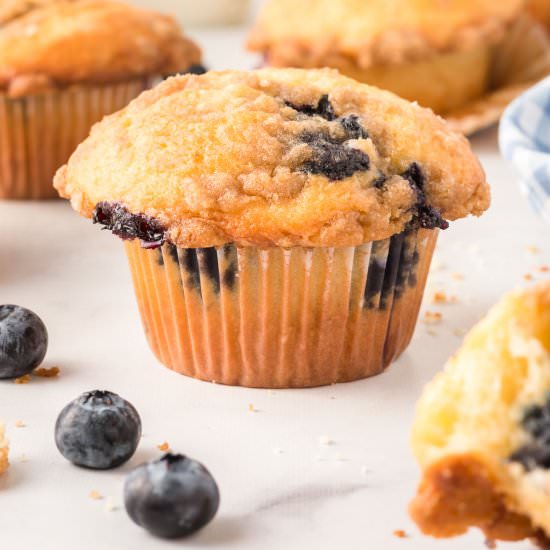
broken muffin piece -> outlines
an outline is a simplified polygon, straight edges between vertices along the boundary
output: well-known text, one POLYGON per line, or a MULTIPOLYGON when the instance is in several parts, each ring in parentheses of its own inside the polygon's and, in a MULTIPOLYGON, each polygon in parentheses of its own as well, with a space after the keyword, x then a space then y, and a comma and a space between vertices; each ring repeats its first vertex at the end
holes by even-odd
POLYGON ((515 292, 507 296, 471 331, 460 351, 426 389, 419 403, 412 438, 413 449, 423 471, 421 484, 410 508, 411 515, 424 533, 437 537, 448 537, 463 534, 472 526, 481 529, 490 540, 517 540, 532 538, 542 544, 550 534, 550 309, 550 281, 526 290, 515 292))

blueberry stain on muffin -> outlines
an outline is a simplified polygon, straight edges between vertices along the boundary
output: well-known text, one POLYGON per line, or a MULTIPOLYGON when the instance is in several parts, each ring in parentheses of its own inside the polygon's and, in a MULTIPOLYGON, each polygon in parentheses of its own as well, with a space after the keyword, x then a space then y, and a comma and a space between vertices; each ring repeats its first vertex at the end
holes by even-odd
POLYGON ((93 214, 93 223, 102 225, 123 240, 127 240, 140 239, 144 248, 158 248, 165 242, 165 230, 163 225, 157 220, 143 214, 134 214, 130 212, 123 206, 117 203, 102 202, 97 204, 93 214))
POLYGON ((196 251, 195 249, 181 249, 179 256, 179 263, 185 271, 187 275, 187 278, 185 282, 186 286, 193 288, 202 296, 202 295, 199 264, 196 251))
POLYGON ((214 290, 218 294, 220 291, 220 274, 216 247, 206 248, 198 249, 199 267, 203 275, 206 275, 211 282, 214 290))
POLYGON ((237 251, 235 247, 231 245, 225 245, 222 250, 224 256, 228 261, 228 265, 224 268, 222 276, 222 284, 230 290, 234 289, 237 277, 238 269, 238 262, 237 251))
POLYGON ((415 287, 417 283, 416 269, 419 262, 419 253, 416 249, 416 240, 417 242, 416 232, 408 230, 404 234, 405 236, 397 276, 395 282, 395 298, 398 299, 403 295, 407 287, 415 287))
POLYGON ((524 414, 521 424, 523 428, 529 435, 530 441, 512 454, 510 458, 511 461, 520 463, 528 472, 537 468, 550 469, 550 393, 543 405, 535 405, 528 407, 524 414))
POLYGON ((426 195, 424 190, 426 181, 425 175, 421 167, 417 162, 413 162, 405 172, 401 176, 409 182, 409 184, 416 194, 416 203, 414 207, 414 214, 410 225, 420 227, 427 229, 433 229, 438 228, 443 230, 449 228, 449 223, 443 219, 438 210, 428 204, 426 195))
POLYGON ((412 288, 417 284, 416 270, 419 260, 419 255, 416 249, 417 230, 409 229, 391 238, 389 249, 385 251, 383 241, 374 243, 372 248, 364 294, 363 309, 379 309, 384 310, 391 305, 391 299, 396 300, 400 299, 408 286, 412 288))

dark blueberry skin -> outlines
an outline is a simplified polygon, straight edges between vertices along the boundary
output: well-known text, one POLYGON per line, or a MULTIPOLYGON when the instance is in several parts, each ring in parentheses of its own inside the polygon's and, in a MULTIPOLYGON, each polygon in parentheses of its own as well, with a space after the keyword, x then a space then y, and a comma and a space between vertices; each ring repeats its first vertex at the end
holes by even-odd
POLYGON ((536 405, 532 406, 526 409, 522 420, 522 428, 529 434, 531 441, 517 450, 511 455, 510 460, 522 464, 525 469, 529 471, 537 468, 550 469, 550 394, 545 402, 542 406, 536 405))
POLYGON ((208 69, 204 65, 200 64, 194 64, 179 72, 172 73, 164 75, 163 78, 168 79, 166 78, 177 76, 181 74, 186 74, 201 75, 207 73, 208 69))
POLYGON ((71 402, 61 411, 55 426, 55 439, 57 447, 63 456, 75 465, 93 469, 110 469, 120 466, 132 457, 138 445, 141 435, 141 420, 135 408, 128 402, 116 394, 106 391, 91 391, 83 394, 71 402))
POLYGON ((401 176, 406 179, 416 195, 417 200, 414 209, 415 211, 409 229, 420 227, 428 229, 438 228, 444 230, 449 227, 449 223, 443 219, 439 212, 427 203, 426 195, 424 190, 426 182, 426 178, 422 169, 418 163, 413 162, 405 172, 401 176))
POLYGON ((132 240, 136 238, 140 239, 143 247, 153 249, 162 246, 165 240, 165 228, 159 221, 143 214, 134 214, 130 212, 122 205, 118 203, 105 202, 101 202, 97 204, 93 214, 93 223, 102 225, 106 229, 110 231, 124 240, 132 240))
POLYGON ((0 305, 0 379, 16 378, 29 373, 41 364, 46 354, 48 343, 48 337, 47 330, 43 322, 36 314, 29 310, 15 305, 0 305))
POLYGON ((181 455, 166 454, 161 459, 144 464, 132 471, 126 478, 124 489, 125 508, 133 521, 154 535, 165 538, 180 538, 190 535, 208 524, 214 517, 219 507, 220 497, 217 484, 207 469, 200 463, 181 455))

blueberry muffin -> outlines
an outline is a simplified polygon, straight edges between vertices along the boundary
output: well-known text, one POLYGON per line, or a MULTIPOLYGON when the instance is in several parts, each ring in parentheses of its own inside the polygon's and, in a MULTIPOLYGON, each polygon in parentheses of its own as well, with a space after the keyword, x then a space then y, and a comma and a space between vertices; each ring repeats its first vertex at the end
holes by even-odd
POLYGON ((491 50, 503 37, 507 29, 520 13, 524 4, 523 0, 403 0, 301 0, 268 0, 249 39, 249 49, 263 53, 268 65, 276 67, 294 66, 307 68, 328 66, 337 68, 343 73, 356 79, 389 90, 442 114, 448 113, 483 95, 488 89, 490 82, 491 50))
POLYGON ((412 516, 425 533, 438 537, 458 536, 473 526, 483 530, 488 539, 517 540, 533 537, 546 545, 550 541, 550 283, 546 282, 530 289, 509 294, 472 330, 458 354, 450 360, 445 370, 427 388, 419 404, 412 439, 414 450, 423 470, 423 479, 411 507, 412 516))
POLYGON ((5 437, 5 431, 4 426, 0 421, 0 475, 7 469, 9 464, 8 459, 8 454, 9 448, 8 443, 5 437))
POLYGON ((489 206, 489 190, 482 170, 466 139, 448 130, 444 122, 430 112, 386 92, 356 82, 332 70, 266 69, 253 72, 217 72, 169 79, 98 125, 56 176, 55 186, 77 211, 125 240, 145 329, 153 349, 163 363, 184 374, 221 383, 263 387, 304 387, 352 380, 378 374, 407 347, 413 331, 438 230, 447 228, 450 220, 482 212, 489 206))
POLYGON ((550 0, 528 0, 528 6, 529 10, 534 17, 539 21, 543 23, 546 27, 550 28, 550 0))
POLYGON ((181 71, 200 62, 201 54, 197 46, 183 36, 175 21, 170 17, 110 0, 3 0, 0 6, 0 198, 28 199, 56 197, 52 182, 55 172, 69 157, 80 141, 86 137, 92 125, 104 116, 123 107, 161 75, 181 71))

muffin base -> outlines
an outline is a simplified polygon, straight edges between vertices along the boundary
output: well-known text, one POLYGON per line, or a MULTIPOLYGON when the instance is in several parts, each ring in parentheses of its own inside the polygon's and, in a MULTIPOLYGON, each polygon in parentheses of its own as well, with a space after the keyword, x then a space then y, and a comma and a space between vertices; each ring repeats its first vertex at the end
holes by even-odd
POLYGON ((185 375, 222 384, 269 388, 308 387, 351 381, 379 374, 404 351, 412 339, 438 231, 419 229, 353 248, 240 248, 230 245, 217 248, 185 249, 166 244, 156 250, 142 249, 138 240, 125 243, 142 319, 151 348, 159 360, 170 368, 185 375))
POLYGON ((143 78, 111 85, 93 86, 80 86, 19 98, 12 98, 0 93, 0 199, 46 199, 59 197, 52 184, 56 170, 65 163, 81 141, 87 137, 92 126, 106 115, 121 109, 152 84, 153 78, 143 78))
POLYGON ((482 96, 488 90, 491 59, 491 49, 484 46, 471 50, 435 55, 424 61, 385 66, 376 66, 366 69, 360 69, 359 67, 341 68, 342 73, 355 79, 393 92, 402 97, 411 101, 417 101, 420 105, 430 108, 439 114, 444 114, 462 106, 482 96))

